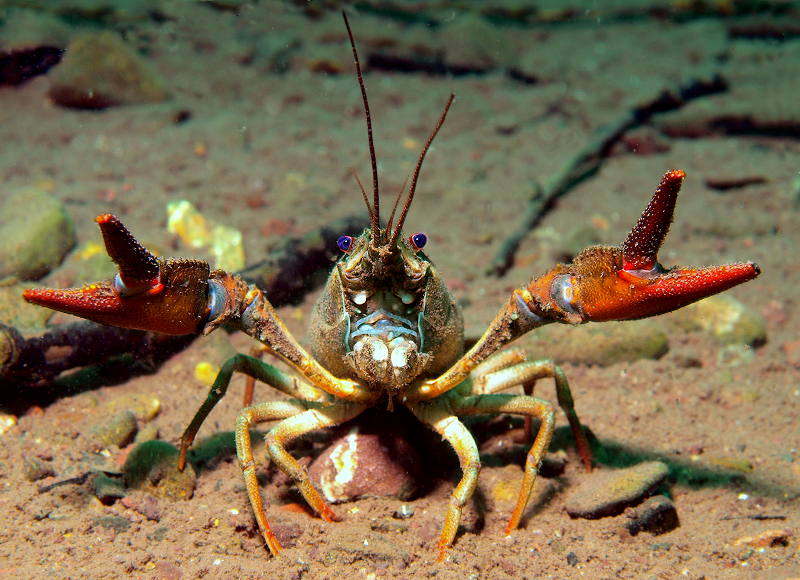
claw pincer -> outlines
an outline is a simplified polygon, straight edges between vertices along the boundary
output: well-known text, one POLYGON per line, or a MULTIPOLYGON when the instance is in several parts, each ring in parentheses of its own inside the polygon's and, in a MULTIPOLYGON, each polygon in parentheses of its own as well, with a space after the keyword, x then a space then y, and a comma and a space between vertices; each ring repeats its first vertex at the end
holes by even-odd
POLYGON ((139 244, 133 236, 115 216, 106 213, 97 218, 108 254, 120 270, 115 279, 95 283, 79 288, 61 290, 42 288, 27 289, 23 297, 29 302, 105 324, 178 335, 198 332, 208 316, 210 267, 206 262, 188 259, 160 259, 139 244))
POLYGON ((591 246, 582 252, 568 265, 560 265, 541 277, 535 279, 525 288, 519 291, 522 299, 531 311, 544 318, 559 322, 578 323, 590 321, 629 320, 667 313, 709 296, 719 293, 758 276, 760 272, 758 265, 748 262, 700 268, 678 267, 666 270, 658 261, 657 255, 671 224, 678 193, 685 173, 676 169, 665 174, 651 201, 620 247, 591 246))

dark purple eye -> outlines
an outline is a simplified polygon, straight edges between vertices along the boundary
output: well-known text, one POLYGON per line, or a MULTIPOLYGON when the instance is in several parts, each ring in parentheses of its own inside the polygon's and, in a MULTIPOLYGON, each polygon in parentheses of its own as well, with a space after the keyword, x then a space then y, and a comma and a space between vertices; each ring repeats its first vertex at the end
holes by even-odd
POLYGON ((340 250, 346 253, 351 249, 352 243, 352 236, 341 236, 337 241, 337 245, 340 250))
POLYGON ((412 246, 417 250, 420 250, 426 245, 427 241, 427 236, 423 233, 416 233, 409 237, 412 246))

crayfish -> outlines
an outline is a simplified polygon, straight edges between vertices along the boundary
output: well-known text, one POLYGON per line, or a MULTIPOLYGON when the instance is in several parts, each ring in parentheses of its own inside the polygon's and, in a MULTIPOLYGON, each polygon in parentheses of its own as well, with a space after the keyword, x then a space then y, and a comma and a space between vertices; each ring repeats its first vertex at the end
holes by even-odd
POLYGON ((751 262, 701 268, 663 268, 656 257, 669 228, 684 173, 670 170, 663 178, 647 208, 620 247, 591 247, 581 252, 571 264, 562 264, 515 290, 479 340, 465 352, 462 311, 424 250, 426 238, 422 233, 406 236, 402 230, 415 194, 422 162, 452 103, 453 94, 418 159, 405 201, 394 224, 401 193, 384 228, 380 219, 378 178, 369 107, 353 36, 345 17, 364 103, 373 178, 372 204, 359 180, 371 225, 357 237, 342 236, 337 242, 342 254, 311 314, 307 351, 289 332, 261 291, 236 276, 193 259, 160 259, 141 246, 116 217, 106 214, 97 218, 108 253, 120 270, 114 279, 75 289, 31 289, 23 294, 28 301, 102 323, 173 334, 208 333, 221 326, 238 329, 260 341, 297 371, 292 375, 248 355, 238 354, 224 364, 206 399, 183 434, 180 447, 180 466, 202 423, 226 391, 234 371, 244 373, 288 395, 287 399, 245 407, 238 415, 235 427, 237 456, 256 521, 272 555, 282 550, 268 523, 257 482, 250 428, 260 422, 279 421, 265 436, 268 457, 296 484, 308 504, 323 518, 332 522, 335 514, 312 484, 306 470, 286 450, 287 443, 311 431, 345 423, 374 405, 404 405, 424 424, 438 433, 456 450, 463 474, 453 492, 438 545, 440 560, 453 543, 463 508, 476 487, 481 464, 476 442, 458 416, 505 413, 537 418, 542 421, 528 454, 519 496, 505 530, 508 534, 519 525, 544 455, 555 431, 554 405, 530 394, 500 394, 514 386, 529 386, 540 378, 554 379, 558 403, 567 416, 584 464, 591 470, 592 454, 578 417, 565 373, 551 360, 528 361, 521 349, 499 350, 522 335, 545 324, 637 319, 663 314, 757 277, 761 269, 751 262))

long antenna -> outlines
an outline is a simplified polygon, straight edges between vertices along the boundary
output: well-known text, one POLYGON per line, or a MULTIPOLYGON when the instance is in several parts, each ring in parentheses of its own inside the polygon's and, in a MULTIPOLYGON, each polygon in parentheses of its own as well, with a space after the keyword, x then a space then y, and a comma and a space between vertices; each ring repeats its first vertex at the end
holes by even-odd
POLYGON ((352 48, 360 87, 364 104, 367 124, 369 146, 373 176, 373 208, 370 213, 372 236, 372 244, 380 244, 379 192, 377 164, 374 146, 371 120, 368 102, 365 87, 363 81, 360 64, 352 32, 345 11, 342 11, 343 15, 352 48))
POLYGON ((388 243, 389 247, 394 247, 401 232, 402 227, 414 195, 421 166, 428 149, 443 123, 450 107, 454 99, 455 93, 451 93, 450 97, 440 118, 434 130, 423 148, 417 163, 411 184, 409 193, 400 215, 396 226, 388 243))

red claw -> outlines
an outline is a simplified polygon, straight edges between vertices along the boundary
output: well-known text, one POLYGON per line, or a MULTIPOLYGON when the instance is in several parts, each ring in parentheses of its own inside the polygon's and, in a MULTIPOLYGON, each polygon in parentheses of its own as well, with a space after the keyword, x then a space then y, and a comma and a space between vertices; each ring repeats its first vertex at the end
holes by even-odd
POLYGON ((571 264, 559 266, 542 277, 531 282, 527 289, 530 299, 524 299, 531 309, 547 319, 575 323, 591 321, 628 320, 658 315, 675 310, 703 298, 719 293, 760 275, 759 265, 749 262, 699 268, 677 267, 666 271, 658 262, 657 255, 671 224, 678 193, 685 174, 681 171, 671 171, 664 176, 651 201, 621 247, 591 247, 580 253, 571 264))
POLYGON ((96 218, 101 229, 108 254, 120 269, 116 279, 96 283, 80 288, 62 290, 45 288, 27 289, 22 295, 29 302, 108 325, 173 334, 188 334, 198 332, 208 313, 208 289, 209 267, 207 263, 195 260, 161 260, 140 245, 132 235, 114 215, 106 214, 96 218))

